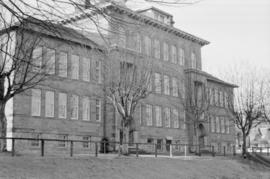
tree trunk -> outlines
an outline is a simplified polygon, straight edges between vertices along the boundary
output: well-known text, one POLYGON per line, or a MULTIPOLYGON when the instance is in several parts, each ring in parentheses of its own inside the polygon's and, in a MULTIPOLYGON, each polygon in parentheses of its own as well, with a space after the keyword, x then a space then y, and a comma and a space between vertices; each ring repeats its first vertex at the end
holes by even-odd
MULTIPOLYGON (((7 123, 5 113, 5 103, 1 102, 0 105, 0 131, 1 129, 0 134, 0 136, 3 138, 7 137, 6 136, 7 127, 7 123)), ((6 151, 6 139, 1 139, 0 146, 1 146, 0 149, 2 152, 6 151)))
POLYGON ((246 157, 246 151, 247 153, 246 146, 246 135, 244 131, 243 134, 243 138, 242 136, 243 141, 242 146, 242 156, 245 157, 246 157))

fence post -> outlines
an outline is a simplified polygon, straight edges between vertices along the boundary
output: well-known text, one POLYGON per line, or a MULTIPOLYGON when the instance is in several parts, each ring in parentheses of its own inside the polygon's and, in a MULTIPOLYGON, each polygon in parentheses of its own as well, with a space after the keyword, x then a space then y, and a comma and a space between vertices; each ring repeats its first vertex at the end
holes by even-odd
POLYGON ((155 144, 155 156, 157 159, 157 144, 155 144))
POLYGON ((73 155, 73 141, 70 141, 70 157, 74 156, 73 155))
POLYGON ((268 147, 267 150, 267 156, 269 156, 269 149, 270 147, 268 147))
POLYGON ((225 157, 226 155, 226 148, 227 147, 223 146, 224 154, 225 157))
POLYGON ((105 144, 106 146, 105 142, 107 141, 103 141, 103 152, 105 155, 105 144))
POLYGON ((236 148, 234 144, 233 149, 233 154, 235 157, 236 153, 236 148))
POLYGON ((170 149, 170 157, 172 158, 173 157, 172 150, 172 144, 169 145, 170 149))
POLYGON ((136 143, 136 156, 138 159, 138 143, 136 143))
POLYGON ((44 157, 44 147, 45 143, 44 145, 44 139, 41 139, 41 156, 44 157))
POLYGON ((15 140, 16 139, 12 138, 12 156, 15 156, 15 140))
POLYGON ((95 144, 95 156, 98 157, 98 146, 96 141, 95 144))
POLYGON ((214 146, 212 146, 212 156, 215 157, 214 146))

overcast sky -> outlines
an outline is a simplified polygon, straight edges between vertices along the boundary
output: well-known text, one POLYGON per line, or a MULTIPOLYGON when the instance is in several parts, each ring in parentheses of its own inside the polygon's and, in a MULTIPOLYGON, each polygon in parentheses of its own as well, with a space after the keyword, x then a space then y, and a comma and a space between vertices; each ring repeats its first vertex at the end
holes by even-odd
POLYGON ((231 66, 248 63, 251 65, 255 65, 264 68, 270 69, 270 0, 202 0, 201 2, 193 5, 185 6, 169 7, 163 6, 162 9, 170 13, 174 16, 175 23, 175 27, 198 36, 211 42, 210 44, 202 48, 203 69, 214 74, 218 74, 231 66))

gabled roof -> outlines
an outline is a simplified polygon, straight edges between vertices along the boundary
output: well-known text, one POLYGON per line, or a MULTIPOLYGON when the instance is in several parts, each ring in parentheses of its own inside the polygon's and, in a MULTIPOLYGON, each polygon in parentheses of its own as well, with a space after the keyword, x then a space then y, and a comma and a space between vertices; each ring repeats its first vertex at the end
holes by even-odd
MULTIPOLYGON (((104 11, 107 9, 120 13, 126 14, 126 15, 135 20, 137 20, 149 25, 154 26, 152 27, 158 28, 166 32, 171 33, 182 38, 195 42, 201 45, 202 46, 209 44, 210 42, 186 32, 161 22, 145 15, 141 14, 126 7, 120 6, 116 4, 111 2, 111 3, 102 4, 104 5, 100 8, 100 11, 104 11)), ((63 24, 67 24, 79 20, 84 19, 90 16, 92 16, 98 13, 93 11, 85 10, 86 11, 76 14, 75 14, 65 20, 62 21, 63 24)))
POLYGON ((57 24, 46 21, 44 21, 37 19, 32 18, 28 18, 19 23, 16 23, 12 26, 6 29, 1 29, 0 34, 4 34, 5 33, 9 30, 17 30, 21 28, 30 31, 36 32, 45 35, 60 39, 69 41, 75 43, 87 46, 91 48, 99 49, 100 50, 104 50, 102 47, 95 42, 91 40, 80 32, 74 29, 66 27, 61 24, 57 24))
POLYGON ((222 80, 204 71, 196 69, 188 68, 190 69, 185 69, 185 73, 195 73, 199 75, 201 75, 205 77, 206 77, 207 80, 210 81, 221 84, 227 86, 234 88, 237 88, 238 86, 234 84, 229 83, 222 80))

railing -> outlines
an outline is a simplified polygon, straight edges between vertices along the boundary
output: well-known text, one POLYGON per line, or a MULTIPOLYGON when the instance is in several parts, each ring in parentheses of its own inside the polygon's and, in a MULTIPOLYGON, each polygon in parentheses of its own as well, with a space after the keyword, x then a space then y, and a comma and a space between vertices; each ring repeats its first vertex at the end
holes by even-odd
POLYGON ((252 147, 250 152, 255 153, 259 153, 261 155, 265 155, 269 156, 270 154, 270 147, 252 147))
POLYGON ((184 144, 167 144, 147 143, 122 144, 126 146, 124 147, 117 142, 98 141, 78 140, 49 139, 24 138, 10 137, 0 138, 1 139, 5 139, 11 141, 11 156, 26 154, 38 154, 42 157, 46 155, 59 155, 63 154, 68 155, 72 157, 75 155, 91 155, 96 157, 100 154, 111 153, 119 154, 123 152, 127 154, 134 155, 137 157, 140 155, 151 155, 156 157, 161 156, 178 156, 199 155, 197 156, 205 155, 218 156, 235 155, 236 153, 235 146, 233 146, 232 152, 228 152, 227 148, 224 146, 222 151, 216 150, 215 146, 204 146, 184 144), (128 149, 128 151, 120 151, 124 149, 128 149))

